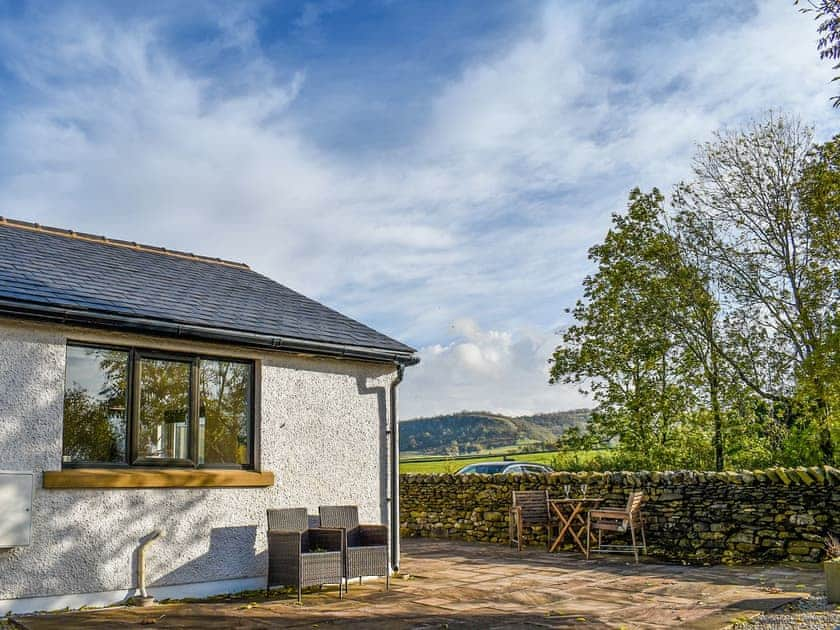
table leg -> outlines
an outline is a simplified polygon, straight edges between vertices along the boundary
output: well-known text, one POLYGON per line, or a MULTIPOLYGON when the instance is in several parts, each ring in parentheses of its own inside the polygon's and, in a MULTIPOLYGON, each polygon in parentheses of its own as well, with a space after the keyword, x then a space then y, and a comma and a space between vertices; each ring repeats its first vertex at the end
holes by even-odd
POLYGON ((585 529, 580 527, 576 529, 571 524, 573 520, 577 519, 583 523, 584 528, 586 524, 582 516, 582 504, 575 504, 572 514, 569 519, 570 523, 569 532, 580 550, 585 552, 585 547, 581 541, 580 537, 585 529))
POLYGON ((563 526, 559 530, 558 536, 554 541, 549 550, 549 552, 554 552, 559 546, 563 540, 567 531, 571 524, 571 518, 566 518, 562 511, 554 506, 551 507, 555 512, 560 522, 563 526))

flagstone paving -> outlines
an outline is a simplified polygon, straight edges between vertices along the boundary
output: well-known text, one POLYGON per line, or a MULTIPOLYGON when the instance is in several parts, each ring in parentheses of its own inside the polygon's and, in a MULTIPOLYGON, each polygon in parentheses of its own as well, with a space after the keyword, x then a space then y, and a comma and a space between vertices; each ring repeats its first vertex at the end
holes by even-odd
POLYGON ((817 566, 783 565, 760 567, 688 567, 645 562, 637 566, 623 557, 594 558, 588 561, 576 554, 549 554, 541 549, 528 549, 520 553, 502 546, 412 538, 403 542, 402 576, 392 581, 391 592, 384 592, 384 581, 351 582, 349 596, 339 601, 335 586, 305 594, 302 607, 287 593, 274 593, 267 599, 260 593, 196 602, 168 602, 149 608, 119 607, 97 610, 14 617, 13 622, 26 630, 54 630, 60 628, 206 628, 305 628, 348 627, 359 629, 419 628, 481 628, 488 630, 507 628, 720 628, 822 591, 822 573, 817 566))

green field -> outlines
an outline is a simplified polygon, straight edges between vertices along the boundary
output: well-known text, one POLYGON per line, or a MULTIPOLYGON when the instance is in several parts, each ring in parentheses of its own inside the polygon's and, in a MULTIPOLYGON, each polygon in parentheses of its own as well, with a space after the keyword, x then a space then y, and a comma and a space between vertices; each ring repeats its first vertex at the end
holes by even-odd
MULTIPOLYGON (((460 455, 454 458, 446 455, 433 455, 421 452, 413 451, 401 451, 400 461, 422 461, 452 459, 459 461, 463 459, 475 459, 482 460, 488 457, 496 457, 521 455, 523 451, 538 453, 537 449, 545 447, 538 441, 524 439, 518 440, 513 444, 483 449, 472 455, 460 455), (532 448, 532 452, 527 450, 532 448)), ((544 451, 547 452, 555 453, 553 451, 544 451)))
MULTIPOLYGON (((509 454, 504 457, 509 460, 534 462, 552 466, 556 469, 569 470, 577 470, 586 469, 599 462, 609 459, 610 450, 592 450, 590 451, 547 451, 535 453, 527 453, 509 454)), ((481 456, 469 457, 431 457, 401 458, 400 465, 400 473, 453 473, 462 467, 473 463, 503 460, 503 455, 486 454, 481 456)))

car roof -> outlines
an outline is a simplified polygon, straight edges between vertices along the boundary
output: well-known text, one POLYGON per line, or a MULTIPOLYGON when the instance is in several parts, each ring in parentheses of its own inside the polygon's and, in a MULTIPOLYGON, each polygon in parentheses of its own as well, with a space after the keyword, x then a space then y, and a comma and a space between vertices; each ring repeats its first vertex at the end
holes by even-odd
POLYGON ((461 470, 463 470, 480 467, 491 467, 508 468, 514 466, 519 466, 523 465, 536 466, 542 468, 547 468, 546 465, 533 462, 513 461, 489 461, 485 462, 477 462, 470 464, 464 466, 461 470))

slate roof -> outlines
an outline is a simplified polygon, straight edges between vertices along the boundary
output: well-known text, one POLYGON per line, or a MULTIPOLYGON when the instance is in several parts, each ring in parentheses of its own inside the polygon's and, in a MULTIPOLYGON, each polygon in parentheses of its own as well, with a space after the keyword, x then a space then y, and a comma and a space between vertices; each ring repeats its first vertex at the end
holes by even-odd
POLYGON ((146 246, 0 218, 0 301, 36 306, 64 307, 89 313, 153 320, 223 330, 385 350, 397 353, 414 353, 413 349, 282 285, 250 269, 247 265, 146 246))

